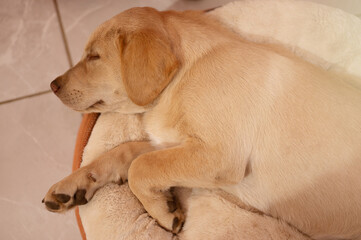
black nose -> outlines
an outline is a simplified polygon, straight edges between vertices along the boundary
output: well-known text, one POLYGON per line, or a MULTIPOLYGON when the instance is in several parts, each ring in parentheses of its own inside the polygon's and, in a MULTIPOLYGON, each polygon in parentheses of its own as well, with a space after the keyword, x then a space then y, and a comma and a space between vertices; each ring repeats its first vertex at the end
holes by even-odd
POLYGON ((57 78, 51 82, 50 86, 51 90, 55 93, 60 89, 60 86, 58 82, 60 79, 58 79, 62 77, 59 77, 57 78))

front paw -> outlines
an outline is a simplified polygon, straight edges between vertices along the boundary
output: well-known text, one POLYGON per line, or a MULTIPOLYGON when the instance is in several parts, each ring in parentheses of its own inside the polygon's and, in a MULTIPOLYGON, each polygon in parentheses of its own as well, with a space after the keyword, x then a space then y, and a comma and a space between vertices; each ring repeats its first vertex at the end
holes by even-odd
MULTIPOLYGON (((157 222, 157 223, 165 229, 175 234, 179 233, 181 230, 185 221, 185 217, 183 212, 180 207, 179 204, 175 203, 170 203, 169 201, 165 202, 161 200, 152 201, 154 200, 149 201, 145 200, 143 204, 145 208, 148 212, 157 222)), ((156 199, 158 198, 157 196, 156 199)))
POLYGON ((173 206, 169 206, 169 202, 167 203, 168 207, 169 208, 160 208, 162 204, 159 204, 153 203, 153 207, 150 203, 147 207, 148 207, 148 211, 153 218, 155 218, 159 225, 160 225, 167 230, 171 232, 176 234, 180 232, 183 226, 185 219, 185 217, 180 207, 178 205, 175 209, 173 206))
POLYGON ((148 188, 144 188, 140 187, 138 189, 139 184, 134 184, 134 181, 130 181, 129 184, 130 188, 140 201, 143 205, 145 209, 149 214, 152 217, 157 221, 157 223, 165 229, 175 234, 180 232, 182 228, 185 221, 185 217, 180 204, 174 195, 172 190, 170 191, 159 190, 155 188, 151 188, 151 191, 147 191, 148 188))
POLYGON ((72 208, 73 207, 77 205, 83 205, 87 203, 89 201, 85 198, 86 190, 84 189, 78 189, 73 196, 61 193, 56 193, 54 190, 52 193, 48 193, 44 199, 41 201, 46 204, 45 205, 48 210, 52 212, 62 212, 72 208))
POLYGON ((81 205, 85 204, 89 201, 91 197, 89 192, 92 188, 91 173, 86 174, 85 171, 77 171, 52 186, 47 193, 42 202, 43 202, 48 210, 54 212, 63 212, 77 205, 81 205))
POLYGON ((109 182, 106 176, 98 174, 93 170, 86 167, 83 167, 62 180, 51 187, 42 201, 45 205, 47 209, 52 212, 63 212, 70 209, 75 206, 79 205, 83 205, 87 203, 93 196, 96 190, 104 185, 109 182))

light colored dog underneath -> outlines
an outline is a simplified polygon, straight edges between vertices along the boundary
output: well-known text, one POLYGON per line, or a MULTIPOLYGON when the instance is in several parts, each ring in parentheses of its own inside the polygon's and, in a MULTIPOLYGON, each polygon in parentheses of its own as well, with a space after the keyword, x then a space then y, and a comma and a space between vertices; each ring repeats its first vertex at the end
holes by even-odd
POLYGON ((142 125, 152 141, 148 142, 129 142, 120 145, 51 187, 44 200, 48 210, 60 212, 78 204, 83 204, 90 200, 96 190, 108 182, 129 179, 129 186, 148 212, 165 228, 178 233, 184 221, 184 215, 168 189, 172 187, 207 188, 211 189, 220 188, 236 196, 245 204, 274 217, 282 219, 314 239, 331 238, 345 239, 360 238, 361 232, 361 143, 361 90, 347 82, 344 76, 336 76, 305 62, 277 47, 247 42, 221 25, 211 17, 199 12, 161 12, 148 8, 135 8, 124 12, 104 23, 93 33, 87 45, 84 56, 78 64, 52 83, 52 89, 64 103, 75 110, 83 112, 119 112, 127 114, 142 113, 142 125))

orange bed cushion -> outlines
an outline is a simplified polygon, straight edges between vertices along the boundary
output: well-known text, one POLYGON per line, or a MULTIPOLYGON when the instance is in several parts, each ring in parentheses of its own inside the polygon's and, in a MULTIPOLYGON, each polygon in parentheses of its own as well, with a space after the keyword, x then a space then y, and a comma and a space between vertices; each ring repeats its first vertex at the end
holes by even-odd
MULTIPOLYGON (((77 134, 76 142, 75 146, 73 162, 72 169, 73 172, 77 170, 80 166, 82 161, 82 157, 84 149, 87 144, 94 126, 100 114, 96 113, 92 113, 90 114, 84 114, 77 134)), ((79 229, 83 240, 86 240, 86 236, 81 220, 78 207, 75 208, 75 213, 79 229)))

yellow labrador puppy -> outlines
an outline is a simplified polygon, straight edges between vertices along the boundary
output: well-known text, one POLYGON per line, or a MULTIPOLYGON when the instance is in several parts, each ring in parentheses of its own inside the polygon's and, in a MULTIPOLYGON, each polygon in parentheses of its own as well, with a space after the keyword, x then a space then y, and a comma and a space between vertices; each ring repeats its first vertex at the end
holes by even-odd
POLYGON ((307 235, 319 239, 360 239, 361 231, 361 91, 348 82, 343 76, 336 76, 307 63, 278 48, 244 41, 239 36, 222 26, 214 19, 201 12, 159 12, 150 8, 134 8, 121 13, 98 27, 90 38, 82 58, 78 64, 52 82, 51 87, 64 104, 79 112, 120 112, 126 114, 143 113, 144 128, 150 137, 151 142, 130 142, 120 145, 51 187, 44 200, 46 206, 50 211, 59 212, 89 201, 97 189, 107 183, 128 180, 130 187, 149 213, 165 228, 175 233, 180 230, 185 218, 179 206, 169 191, 171 187, 208 188, 220 188, 238 197, 242 202, 276 218, 283 219, 307 235))

